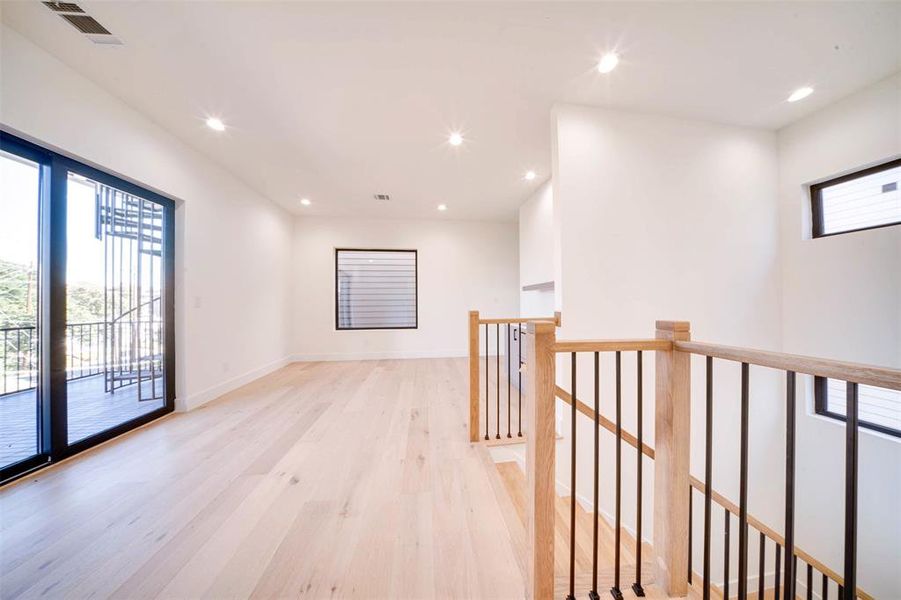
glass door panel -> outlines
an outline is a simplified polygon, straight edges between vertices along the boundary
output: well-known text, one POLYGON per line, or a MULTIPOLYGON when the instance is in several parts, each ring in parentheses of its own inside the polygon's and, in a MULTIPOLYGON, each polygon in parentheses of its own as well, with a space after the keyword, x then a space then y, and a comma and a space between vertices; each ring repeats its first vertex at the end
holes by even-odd
POLYGON ((162 408, 166 402, 165 381, 163 265, 164 239, 164 208, 159 204, 70 172, 67 189, 66 348, 68 443, 72 444, 162 408))
POLYGON ((39 250, 40 164, 0 151, 0 469, 4 469, 41 453, 40 431, 41 415, 39 367, 39 250))

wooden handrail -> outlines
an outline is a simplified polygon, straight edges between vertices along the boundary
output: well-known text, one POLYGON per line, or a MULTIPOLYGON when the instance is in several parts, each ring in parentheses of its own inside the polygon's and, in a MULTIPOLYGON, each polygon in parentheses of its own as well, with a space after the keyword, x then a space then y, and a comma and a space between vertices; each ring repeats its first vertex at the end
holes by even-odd
POLYGON ((901 369, 884 367, 797 355, 694 341, 674 341, 675 350, 685 352, 800 373, 836 379, 895 390, 901 390, 901 369))
POLYGON ((548 317, 532 317, 528 318, 524 317, 496 318, 480 318, 478 322, 480 325, 487 324, 517 324, 540 323, 552 323, 559 327, 561 320, 561 313, 557 312, 554 316, 548 317))
MULTIPOLYGON (((596 423, 654 461, 654 526, 656 583, 667 596, 683 596, 687 593, 688 549, 690 513, 686 487, 705 493, 705 484, 689 473, 691 406, 691 354, 723 359, 796 373, 823 377, 901 391, 901 369, 692 341, 689 322, 657 321, 655 339, 556 340, 554 326, 560 326, 560 317, 481 319, 477 311, 470 312, 471 418, 471 439, 477 440, 478 414, 478 326, 488 324, 525 324, 530 335, 522 337, 529 359, 522 369, 528 380, 527 400, 523 405, 528 430, 526 466, 529 498, 528 516, 529 578, 526 595, 535 598, 551 598, 553 590, 552 504, 554 452, 553 399, 559 398, 590 419, 595 419, 594 408, 576 398, 555 383, 555 355, 559 353, 639 351, 655 351, 655 447, 650 447, 600 413, 596 423)), ((785 538, 716 491, 712 489, 710 499, 777 544, 785 546, 785 538)), ((844 587, 845 575, 838 574, 789 540, 794 555, 839 585, 844 587)), ((845 571, 849 585, 855 586, 854 568, 846 566, 845 571)), ((869 600, 873 597, 857 587, 856 597, 869 600)))
MULTIPOLYGON (((811 565, 818 571, 842 586, 844 582, 843 577, 803 550, 795 545, 795 555, 806 563, 811 565)), ((783 536, 749 514, 748 519, 748 524, 771 540, 784 547, 785 542, 783 536)), ((736 516, 740 508, 714 489, 711 493, 710 499, 736 516)), ((706 485, 694 476, 690 476, 690 485, 701 493, 706 493, 706 485)), ((864 600, 873 600, 873 597, 858 587, 857 592, 857 597, 864 600)))
POLYGON ((624 339, 620 340, 560 340, 555 343, 555 352, 596 352, 619 351, 668 351, 672 349, 672 342, 664 339, 624 339))
MULTIPOLYGON (((576 406, 578 411, 592 419, 594 418, 594 412, 593 408, 577 399, 576 406)), ((601 426, 615 435, 616 433, 616 424, 602 415, 599 415, 599 421, 601 426)), ((556 396, 568 404, 572 405, 572 399, 570 394, 560 386, 556 386, 555 392, 556 396)), ((623 429, 622 434, 622 439, 634 448, 638 447, 636 437, 623 429)), ((642 453, 652 459, 655 455, 653 448, 643 443, 642 448, 642 453)))

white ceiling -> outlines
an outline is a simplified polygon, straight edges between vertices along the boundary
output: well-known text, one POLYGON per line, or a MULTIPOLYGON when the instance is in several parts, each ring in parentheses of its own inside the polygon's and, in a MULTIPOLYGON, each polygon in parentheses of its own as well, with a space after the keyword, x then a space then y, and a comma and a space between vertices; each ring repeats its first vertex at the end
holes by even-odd
POLYGON ((901 69, 901 3, 475 3, 131 2, 85 0, 78 3, 125 43, 121 48, 94 45, 38 1, 4 2, 1 20, 224 166, 267 197, 300 214, 313 214, 513 220, 519 205, 550 173, 550 111, 555 101, 613 107, 775 129, 901 69), (611 75, 600 75, 594 68, 601 53, 614 47, 621 55, 621 64, 611 75), (801 85, 815 86, 816 93, 795 105, 784 102, 790 92, 801 85), (230 129, 220 135, 203 126, 208 114, 220 115, 230 129), (467 140, 457 149, 445 143, 449 132, 459 129, 467 140), (539 174, 531 183, 521 178, 528 168, 539 174), (373 193, 390 193, 390 202, 372 200, 373 193), (314 205, 302 209, 299 198, 309 197, 314 205), (439 202, 450 206, 446 213, 435 212, 439 202))

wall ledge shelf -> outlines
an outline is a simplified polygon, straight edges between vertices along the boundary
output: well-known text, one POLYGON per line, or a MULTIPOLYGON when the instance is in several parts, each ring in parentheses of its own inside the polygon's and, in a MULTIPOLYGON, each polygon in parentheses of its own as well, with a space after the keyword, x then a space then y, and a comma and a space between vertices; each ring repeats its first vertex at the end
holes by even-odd
POLYGON ((555 287, 554 281, 546 281, 548 282, 543 282, 526 285, 522 286, 522 291, 533 291, 544 290, 553 291, 555 287))

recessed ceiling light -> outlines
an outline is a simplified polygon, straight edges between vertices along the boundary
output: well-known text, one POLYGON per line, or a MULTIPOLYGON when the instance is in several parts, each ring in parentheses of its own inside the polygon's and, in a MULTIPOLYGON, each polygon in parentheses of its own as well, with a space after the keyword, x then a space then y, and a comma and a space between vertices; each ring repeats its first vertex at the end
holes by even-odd
POLYGON ((463 141, 463 137, 461 133, 457 132, 453 132, 449 137, 448 142, 453 146, 457 146, 461 145, 463 141))
POLYGON ((307 206, 311 205, 311 201, 307 198, 302 198, 300 201, 301 205, 306 206, 307 206))
POLYGON ((225 125, 219 118, 210 116, 206 120, 206 125, 210 128, 216 131, 222 132, 226 129, 225 125))
POLYGON ((524 178, 525 180, 529 181, 534 180, 536 176, 535 172, 530 170, 525 173, 524 178))
POLYGON ((804 87, 800 88, 796 90, 788 97, 787 102, 796 102, 805 98, 812 94, 814 90, 810 87, 804 87))
POLYGON ((615 52, 609 52, 604 54, 600 60, 597 67, 598 71, 603 74, 609 73, 618 66, 619 58, 615 52))
POLYGON ((439 204, 436 208, 440 211, 445 211, 447 210, 447 206, 444 204, 439 204))

